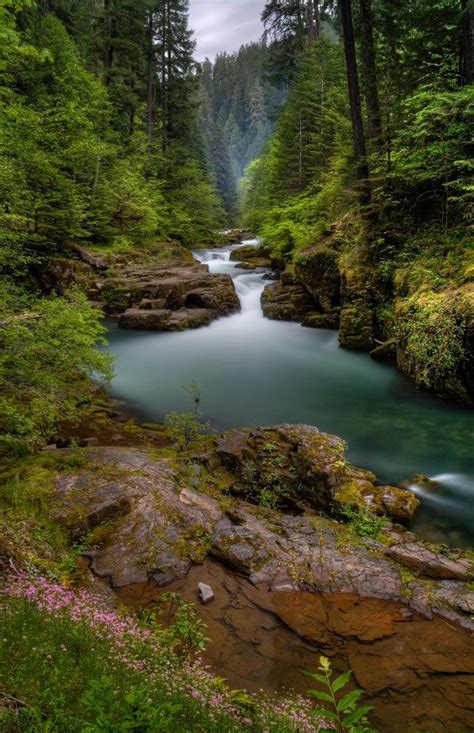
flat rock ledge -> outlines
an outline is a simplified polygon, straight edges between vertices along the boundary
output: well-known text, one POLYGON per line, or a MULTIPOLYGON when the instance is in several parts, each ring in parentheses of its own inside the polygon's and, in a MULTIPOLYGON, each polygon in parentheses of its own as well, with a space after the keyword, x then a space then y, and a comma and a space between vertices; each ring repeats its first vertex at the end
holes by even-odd
POLYGON ((105 311, 118 318, 119 327, 139 330, 162 331, 177 331, 209 325, 212 321, 240 310, 240 303, 232 279, 226 274, 210 274, 207 265, 195 262, 175 261, 170 263, 135 264, 123 266, 117 274, 108 273, 106 277, 97 280, 88 295, 96 302, 101 302, 105 311))
MULTIPOLYGON (((191 459, 153 458, 144 450, 124 448, 89 448, 89 467, 66 476, 58 475, 52 506, 53 514, 75 539, 87 537, 94 549, 87 553, 92 571, 98 576, 108 578, 115 589, 151 581, 163 586, 187 577, 193 565, 201 565, 207 556, 246 576, 252 584, 280 592, 300 591, 342 593, 402 602, 428 617, 435 613, 473 630, 474 594, 470 581, 474 572, 473 564, 461 557, 448 558, 422 542, 401 525, 388 523, 377 540, 356 537, 349 527, 310 508, 299 514, 279 509, 262 508, 239 496, 239 489, 242 485, 238 459, 224 442, 236 438, 233 430, 221 439, 218 449, 191 459), (237 486, 233 499, 228 498, 233 485, 237 486)), ((318 447, 311 448, 310 434, 305 426, 300 457, 309 470, 321 469, 313 491, 329 496, 337 484, 320 439, 318 447), (310 449, 313 457, 310 462, 307 456, 310 449)), ((294 440, 301 426, 282 426, 283 433, 292 428, 294 440)), ((303 492, 309 493, 309 481, 303 492)))

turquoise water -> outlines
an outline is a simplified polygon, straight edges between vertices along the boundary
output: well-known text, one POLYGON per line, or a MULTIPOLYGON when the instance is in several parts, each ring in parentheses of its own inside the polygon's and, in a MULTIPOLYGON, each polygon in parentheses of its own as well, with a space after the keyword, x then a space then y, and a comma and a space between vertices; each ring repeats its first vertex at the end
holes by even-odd
POLYGON ((159 421, 169 412, 189 409, 189 399, 183 387, 195 379, 201 384, 202 408, 217 431, 232 427, 269 425, 286 422, 311 424, 342 437, 347 441, 349 459, 356 464, 374 471, 380 482, 398 484, 414 474, 422 473, 438 481, 437 488, 428 490, 413 485, 423 502, 414 524, 415 529, 429 540, 458 545, 471 545, 474 537, 474 412, 448 404, 419 392, 392 367, 374 362, 368 355, 339 349, 336 331, 305 329, 298 324, 272 321, 264 318, 260 306, 260 297, 264 286, 263 273, 239 270, 229 259, 230 247, 223 250, 195 253, 214 272, 227 272, 233 276, 242 306, 242 312, 217 321, 207 328, 179 333, 149 333, 121 330, 111 323, 109 334, 110 350, 116 355, 116 375, 112 387, 113 395, 128 401, 139 414, 150 420, 159 421))

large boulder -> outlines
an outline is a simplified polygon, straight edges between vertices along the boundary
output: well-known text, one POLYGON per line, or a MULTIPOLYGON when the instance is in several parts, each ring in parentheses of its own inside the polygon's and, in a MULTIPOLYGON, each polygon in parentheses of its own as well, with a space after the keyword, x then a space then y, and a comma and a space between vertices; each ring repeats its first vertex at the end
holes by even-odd
POLYGON ((413 492, 402 488, 387 486, 377 487, 377 493, 387 513, 392 519, 403 523, 407 523, 411 521, 416 511, 420 505, 420 501, 413 492))
POLYGON ((320 310, 326 313, 330 313, 341 304, 341 278, 339 270, 339 253, 326 246, 315 246, 304 251, 295 258, 295 274, 297 278, 309 292, 318 305, 320 310))
POLYGON ((227 274, 210 274, 206 265, 197 263, 191 264, 176 262, 170 264, 166 263, 155 263, 143 265, 128 265, 112 276, 107 277, 102 283, 97 283, 96 291, 100 294, 108 312, 119 317, 119 326, 123 328, 176 331, 208 325, 217 318, 239 310, 240 304, 232 279, 227 274))
POLYGON ((294 321, 301 323, 315 312, 315 304, 313 299, 303 287, 297 284, 285 285, 281 282, 277 282, 266 286, 261 297, 261 303, 263 312, 266 317, 273 320, 294 321))
POLYGON ((232 488, 234 494, 258 504, 267 504, 286 509, 303 511, 308 506, 337 516, 351 509, 362 509, 390 516, 397 521, 409 521, 419 505, 419 501, 411 491, 394 487, 376 487, 374 474, 351 465, 345 458, 346 445, 339 437, 320 432, 316 427, 301 425, 282 425, 271 428, 231 430, 217 440, 216 452, 224 466, 239 479, 232 488))
POLYGON ((269 252, 263 245, 243 245, 233 250, 230 254, 230 260, 238 262, 244 261, 249 262, 262 259, 262 258, 269 259, 269 252))

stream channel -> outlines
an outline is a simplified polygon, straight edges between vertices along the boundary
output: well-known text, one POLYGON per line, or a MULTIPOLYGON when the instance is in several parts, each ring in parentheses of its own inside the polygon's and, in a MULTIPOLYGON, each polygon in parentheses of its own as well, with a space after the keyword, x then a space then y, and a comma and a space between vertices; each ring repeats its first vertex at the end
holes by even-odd
MULTIPOLYGON (((178 333, 152 333, 119 329, 111 323, 108 335, 110 349, 116 357, 116 375, 112 385, 112 395, 127 401, 131 408, 148 420, 159 422, 169 412, 189 409, 189 397, 183 388, 194 380, 201 385, 203 411, 218 432, 232 427, 261 426, 283 423, 306 423, 342 437, 348 442, 348 458, 358 466, 372 470, 380 483, 399 484, 415 474, 424 474, 438 483, 433 489, 414 484, 410 486, 420 497, 422 505, 414 520, 413 529, 427 541, 468 548, 474 544, 474 412, 444 402, 436 397, 420 392, 392 366, 375 362, 368 355, 339 348, 337 331, 304 328, 295 323, 272 321, 263 316, 259 299, 266 284, 265 269, 249 272, 239 268, 230 259, 230 252, 241 244, 220 249, 194 251, 194 256, 214 273, 227 273, 233 278, 241 303, 241 312, 214 322, 209 327, 178 333)), ((242 244, 257 244, 256 239, 242 244)))

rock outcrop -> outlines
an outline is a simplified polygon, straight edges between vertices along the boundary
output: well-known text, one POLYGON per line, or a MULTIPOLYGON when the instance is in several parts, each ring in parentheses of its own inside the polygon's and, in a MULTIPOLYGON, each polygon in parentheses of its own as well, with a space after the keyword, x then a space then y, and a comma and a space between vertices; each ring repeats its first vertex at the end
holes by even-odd
POLYGON ((236 476, 238 481, 232 488, 232 493, 254 503, 260 504, 263 497, 272 497, 273 506, 294 511, 303 511, 308 507, 337 516, 351 509, 361 508, 381 515, 386 514, 396 521, 406 522, 410 520, 418 507, 420 502, 411 491, 395 487, 375 485, 374 473, 356 467, 347 462, 345 455, 346 445, 340 438, 320 432, 317 428, 303 425, 282 425, 271 428, 233 430, 226 433, 218 439, 215 451, 224 466, 236 476))
POLYGON ((257 267, 270 268, 272 265, 269 252, 265 247, 257 245, 245 245, 233 250, 230 254, 230 260, 239 264, 237 266, 243 269, 256 269, 257 267))
MULTIPOLYGON (((473 565, 462 558, 449 560, 422 543, 399 525, 386 524, 378 539, 357 537, 348 526, 314 510, 332 507, 346 481, 350 479, 350 491, 374 492, 373 474, 345 464, 343 441, 306 427, 283 426, 277 430, 258 431, 257 435, 236 431, 226 435, 204 454, 179 461, 151 456, 144 450, 123 448, 89 448, 89 465, 69 475, 63 473, 58 476, 51 512, 76 540, 86 536, 93 549, 87 553, 94 574, 109 579, 115 588, 150 582, 163 586, 187 576, 192 566, 209 556, 248 577, 252 584, 283 592, 300 590, 344 593, 405 602, 428 616, 436 611, 457 622, 474 628, 470 617, 474 612, 474 594, 465 581, 472 577, 473 565), (278 501, 280 508, 260 494, 260 507, 255 507, 255 496, 245 485, 249 449, 257 470, 268 477, 270 466, 290 485, 289 500, 278 501), (298 505, 298 511, 288 512, 289 504, 298 505)), ((250 464, 249 480, 255 474, 250 464)))
POLYGON ((285 285, 281 282, 276 283, 266 286, 262 294, 261 303, 263 312, 266 317, 273 320, 292 321, 302 323, 314 313, 315 304, 312 298, 302 286, 297 284, 285 285))
POLYGON ((119 327, 147 330, 176 331, 207 325, 219 317, 239 310, 240 304, 232 279, 228 275, 220 274, 210 274, 207 266, 199 263, 174 262, 139 265, 128 264, 116 274, 110 274, 104 280, 95 282, 96 290, 91 296, 101 298, 108 313, 119 317, 119 327))
POLYGON ((327 246, 322 245, 303 250, 295 260, 295 275, 311 295, 322 313, 331 314, 341 305, 341 276, 339 270, 339 253, 327 246))

